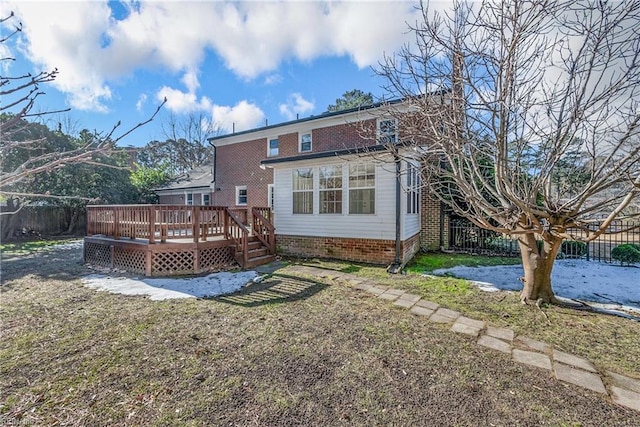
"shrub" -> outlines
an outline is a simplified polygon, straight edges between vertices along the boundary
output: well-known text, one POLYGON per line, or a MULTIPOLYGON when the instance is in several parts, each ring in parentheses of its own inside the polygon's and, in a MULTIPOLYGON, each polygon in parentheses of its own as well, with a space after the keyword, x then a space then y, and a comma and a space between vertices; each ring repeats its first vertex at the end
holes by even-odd
POLYGON ((640 263, 640 245, 634 244, 624 244, 616 247, 612 250, 611 255, 612 259, 620 261, 621 265, 625 263, 630 264, 640 263))
POLYGON ((581 258, 587 254, 587 244, 583 242, 577 241, 567 240, 569 241, 563 241, 561 247, 561 252, 565 258, 581 258))

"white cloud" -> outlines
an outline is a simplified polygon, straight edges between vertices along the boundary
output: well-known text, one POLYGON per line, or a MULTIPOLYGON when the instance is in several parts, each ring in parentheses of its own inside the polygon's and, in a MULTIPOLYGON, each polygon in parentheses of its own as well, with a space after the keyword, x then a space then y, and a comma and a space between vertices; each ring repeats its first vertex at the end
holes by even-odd
POLYGON ((158 91, 156 98, 161 101, 166 98, 167 100, 165 107, 173 112, 182 113, 188 113, 198 111, 205 111, 212 108, 212 103, 210 99, 204 96, 199 99, 195 93, 191 92, 182 92, 180 90, 164 86, 158 91))
POLYGON ((232 107, 226 106, 214 105, 212 109, 212 122, 223 131, 230 132, 237 132, 254 128, 264 121, 265 115, 263 111, 256 105, 244 100, 232 107))
POLYGON ((143 1, 128 5, 128 15, 120 20, 113 18, 107 2, 16 2, 7 4, 24 23, 22 48, 37 67, 59 68, 60 76, 53 84, 68 95, 74 107, 87 110, 106 110, 106 103, 111 98, 113 81, 130 75, 138 68, 163 68, 175 73, 186 71, 182 80, 192 95, 198 84, 197 75, 207 50, 214 50, 227 67, 241 77, 250 79, 276 69, 285 60, 309 61, 322 56, 347 55, 360 67, 374 65, 384 51, 391 52, 411 37, 406 32, 406 24, 417 13, 412 2, 188 2, 165 2, 143 1))
POLYGON ((144 93, 140 94, 140 95, 136 104, 136 110, 138 111, 142 111, 142 109, 147 100, 147 95, 144 93))
POLYGON ((279 110, 281 114, 289 120, 293 120, 299 115, 305 114, 311 112, 315 107, 315 103, 311 101, 305 100, 300 93, 294 93, 288 96, 287 103, 279 105, 279 110))

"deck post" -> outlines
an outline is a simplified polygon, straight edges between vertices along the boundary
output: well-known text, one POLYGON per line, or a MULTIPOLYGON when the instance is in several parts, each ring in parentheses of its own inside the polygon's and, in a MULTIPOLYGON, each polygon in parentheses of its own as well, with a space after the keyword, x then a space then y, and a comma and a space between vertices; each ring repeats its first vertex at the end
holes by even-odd
POLYGON ((116 240, 118 240, 120 236, 119 217, 119 209, 116 207, 113 208, 114 218, 114 229, 113 233, 115 241, 116 240))
POLYGON ((149 276, 148 277, 152 275, 152 252, 151 250, 147 250, 145 254, 145 276, 149 276))
POLYGON ((200 210, 198 206, 193 206, 192 219, 192 224, 193 228, 192 233, 194 243, 197 243, 199 238, 200 222, 200 210))
POLYGON ((149 224, 149 236, 148 240, 150 244, 156 243, 155 242, 155 232, 156 226, 155 228, 156 220, 155 209, 153 205, 148 206, 148 212, 147 212, 149 224))

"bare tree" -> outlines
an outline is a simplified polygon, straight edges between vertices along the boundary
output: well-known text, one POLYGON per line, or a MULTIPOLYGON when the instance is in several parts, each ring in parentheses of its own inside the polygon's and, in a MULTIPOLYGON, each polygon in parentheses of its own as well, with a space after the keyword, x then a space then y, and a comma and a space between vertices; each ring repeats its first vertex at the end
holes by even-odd
POLYGON ((457 3, 446 13, 431 12, 428 4, 421 4, 422 19, 410 27, 417 41, 384 60, 376 71, 387 79, 390 95, 404 99, 410 114, 397 114, 401 139, 397 153, 417 152, 424 156, 425 181, 432 193, 457 213, 481 227, 518 238, 524 270, 522 301, 557 302, 551 286, 551 271, 563 240, 572 238, 571 229, 588 230, 587 241, 599 238, 616 218, 630 217, 640 195, 640 29, 640 1, 634 0, 621 2, 532 0, 493 1, 457 3))
MULTIPOLYGON (((41 88, 44 84, 54 81, 58 74, 58 69, 50 71, 44 71, 35 75, 29 74, 14 76, 0 75, 0 96, 2 100, 0 107, 0 187, 0 196, 9 197, 18 196, 22 198, 51 197, 56 195, 44 194, 25 194, 20 192, 18 184, 39 174, 55 170, 67 164, 80 163, 91 163, 108 154, 115 149, 117 143, 132 132, 153 120, 164 103, 160 104, 151 117, 127 130, 119 132, 120 122, 113 126, 110 131, 96 134, 94 138, 89 139, 83 144, 51 150, 47 146, 47 138, 32 135, 29 130, 30 122, 40 120, 45 116, 68 111, 68 109, 49 111, 37 111, 35 107, 38 99, 45 94, 41 88), (13 162, 5 162, 9 158, 13 162)), ((0 43, 4 44, 23 29, 19 22, 10 34, 0 39, 0 43)), ((13 12, 1 20, 2 25, 15 19, 13 12)), ((0 59, 2 62, 16 60, 8 57, 0 59)))
POLYGON ((179 117, 172 113, 162 121, 161 129, 165 141, 151 141, 144 149, 141 157, 149 160, 147 166, 154 167, 168 160, 171 172, 175 176, 183 174, 196 167, 205 164, 211 160, 211 148, 208 143, 208 139, 220 133, 220 129, 209 121, 203 114, 190 114, 179 117))

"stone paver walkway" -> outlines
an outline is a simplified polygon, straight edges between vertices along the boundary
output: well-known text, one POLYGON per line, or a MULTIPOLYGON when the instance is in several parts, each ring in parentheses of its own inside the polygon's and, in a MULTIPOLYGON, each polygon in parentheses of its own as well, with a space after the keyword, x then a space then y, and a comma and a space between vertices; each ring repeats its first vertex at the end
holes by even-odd
POLYGON ((403 309, 407 309, 415 315, 423 317, 433 323, 449 325, 451 331, 474 337, 480 346, 511 355, 512 359, 516 362, 552 372, 558 380, 562 381, 609 396, 615 403, 640 412, 640 380, 611 372, 599 372, 593 364, 587 359, 560 351, 546 343, 523 336, 516 336, 512 329, 491 327, 482 321, 469 318, 456 311, 445 308, 436 303, 422 299, 418 296, 401 290, 378 285, 374 281, 361 278, 347 273, 343 273, 307 266, 290 266, 285 268, 304 274, 339 281, 383 300, 403 309))

